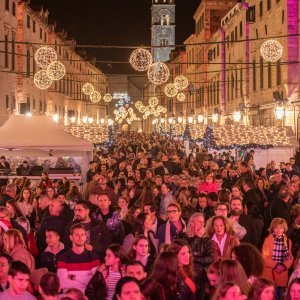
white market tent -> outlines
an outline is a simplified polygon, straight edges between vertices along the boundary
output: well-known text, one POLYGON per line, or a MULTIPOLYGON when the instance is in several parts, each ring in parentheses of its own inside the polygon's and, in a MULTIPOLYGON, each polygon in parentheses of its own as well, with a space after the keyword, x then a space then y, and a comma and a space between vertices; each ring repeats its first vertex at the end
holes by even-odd
POLYGON ((0 155, 15 156, 39 156, 44 157, 50 154, 53 156, 65 156, 82 157, 82 173, 84 178, 88 167, 88 162, 93 150, 93 144, 85 140, 77 138, 65 132, 51 117, 41 116, 37 116, 27 117, 23 115, 12 115, 2 127, 0 127, 0 155))

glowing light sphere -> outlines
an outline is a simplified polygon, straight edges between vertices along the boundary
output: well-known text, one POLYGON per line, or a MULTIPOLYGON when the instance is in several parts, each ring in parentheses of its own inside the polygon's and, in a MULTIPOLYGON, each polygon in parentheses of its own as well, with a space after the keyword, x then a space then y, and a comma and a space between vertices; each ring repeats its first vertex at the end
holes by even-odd
POLYGON ((159 105, 156 107, 156 109, 158 112, 162 112, 163 108, 163 106, 159 105))
POLYGON ((171 97, 175 97, 177 95, 178 91, 178 87, 173 83, 170 83, 166 85, 164 89, 164 94, 165 92, 166 96, 171 97))
POLYGON ((182 102, 183 101, 184 101, 186 97, 184 93, 178 93, 177 96, 177 100, 182 102))
POLYGON ((86 82, 88 83, 84 83, 82 87, 82 92, 86 95, 91 95, 94 91, 94 86, 90 83, 86 82))
POLYGON ((101 100, 101 96, 100 92, 96 91, 95 91, 90 94, 90 98, 91 102, 96 103, 97 103, 101 100))
POLYGON ((47 66, 47 71, 52 80, 58 80, 62 79, 65 75, 66 73, 66 69, 64 65, 64 64, 59 61, 54 61, 47 66))
POLYGON ((167 113, 167 108, 165 107, 163 107, 162 112, 162 113, 166 114, 164 113, 167 113))
POLYGON ((135 107, 138 109, 143 106, 143 103, 141 101, 137 101, 136 103, 135 101, 135 107))
POLYGON ((153 63, 148 70, 147 75, 148 73, 148 78, 150 82, 156 85, 160 85, 164 83, 169 79, 170 73, 169 69, 166 64, 165 64, 161 62, 155 62, 157 63, 153 63))
POLYGON ((188 87, 189 81, 188 83, 188 79, 184 76, 182 75, 178 75, 180 76, 175 77, 174 81, 174 85, 180 90, 183 90, 188 87))
POLYGON ((38 88, 43 90, 49 88, 51 85, 53 81, 49 75, 49 73, 45 70, 39 70, 34 76, 34 82, 35 84, 38 88))
POLYGON ((107 103, 112 101, 112 97, 111 94, 108 93, 104 95, 103 98, 104 102, 108 102, 107 103))
POLYGON ((35 60, 38 66, 42 68, 46 68, 50 63, 57 60, 57 54, 55 50, 51 47, 47 46, 43 46, 36 51, 34 55, 35 60))
POLYGON ((160 113, 159 111, 155 110, 156 111, 152 114, 156 117, 159 117, 160 113))
POLYGON ((283 52, 283 48, 281 44, 277 41, 273 39, 271 39, 266 41, 261 45, 260 52, 263 59, 269 62, 275 62, 279 60, 282 56, 283 52))
POLYGON ((134 50, 131 55, 129 61, 131 65, 135 70, 140 71, 146 71, 151 65, 153 61, 153 59, 151 54, 148 50, 141 48, 137 48, 139 49, 134 50))
POLYGON ((151 107, 154 107, 158 105, 159 100, 155 97, 151 97, 148 102, 151 107))
POLYGON ((142 113, 145 113, 147 109, 147 107, 145 106, 141 106, 143 107, 140 107, 139 111, 142 113))

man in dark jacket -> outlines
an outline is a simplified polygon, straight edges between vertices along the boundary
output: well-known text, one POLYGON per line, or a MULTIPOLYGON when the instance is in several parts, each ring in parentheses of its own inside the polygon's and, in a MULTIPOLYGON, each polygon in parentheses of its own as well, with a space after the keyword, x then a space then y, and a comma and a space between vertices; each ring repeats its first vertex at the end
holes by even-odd
POLYGON ((244 180, 242 187, 245 192, 243 200, 243 203, 244 205, 250 202, 254 203, 259 209, 260 205, 260 201, 259 197, 256 192, 254 188, 254 183, 252 179, 247 178, 247 179, 244 180))
POLYGON ((101 261, 105 256, 105 252, 107 248, 111 243, 111 236, 107 227, 104 222, 90 218, 90 210, 89 203, 84 201, 79 201, 75 206, 74 210, 74 214, 75 220, 71 221, 66 228, 64 238, 64 243, 67 247, 71 247, 71 242, 69 237, 70 229, 73 224, 80 223, 85 227, 87 235, 87 241, 85 246, 87 250, 97 252, 101 261))
POLYGON ((282 186, 279 191, 277 199, 275 199, 271 205, 270 212, 271 210, 271 219, 276 218, 281 218, 286 220, 288 224, 290 218, 289 209, 290 211, 289 205, 288 205, 290 197, 290 193, 288 187, 284 186, 282 186))

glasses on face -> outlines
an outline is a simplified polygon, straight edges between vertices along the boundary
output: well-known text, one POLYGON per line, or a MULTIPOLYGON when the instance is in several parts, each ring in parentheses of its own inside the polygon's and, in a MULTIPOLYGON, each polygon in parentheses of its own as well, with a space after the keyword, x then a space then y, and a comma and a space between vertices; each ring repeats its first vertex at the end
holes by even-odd
POLYGON ((173 213, 174 214, 178 212, 178 210, 169 210, 168 209, 167 214, 172 214, 173 213))

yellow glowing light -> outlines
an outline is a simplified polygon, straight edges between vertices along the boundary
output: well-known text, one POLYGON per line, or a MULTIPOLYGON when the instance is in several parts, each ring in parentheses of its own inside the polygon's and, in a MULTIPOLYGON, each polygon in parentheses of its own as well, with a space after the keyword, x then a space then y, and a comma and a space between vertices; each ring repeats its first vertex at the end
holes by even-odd
POLYGON ((103 96, 103 98, 104 102, 108 102, 107 103, 112 101, 112 97, 111 94, 107 93, 103 96))
POLYGON ((157 63, 153 63, 149 68, 147 74, 148 74, 148 78, 150 82, 156 85, 160 85, 164 83, 169 79, 170 73, 169 69, 166 64, 165 64, 161 62, 155 62, 157 63))
POLYGON ((166 96, 171 97, 175 97, 177 95, 178 91, 178 90, 177 86, 173 83, 169 83, 165 86, 164 90, 164 94, 165 92, 166 96))
POLYGON ((64 64, 59 61, 54 61, 47 66, 47 71, 49 75, 52 80, 58 80, 62 79, 65 75, 66 73, 66 69, 64 65, 64 64))
POLYGON ((134 50, 131 55, 129 61, 131 65, 135 70, 140 71, 146 71, 151 65, 153 61, 153 59, 151 54, 148 50, 141 48, 137 48, 139 49, 134 50))
POLYGON ((35 60, 38 66, 42 68, 46 68, 49 64, 56 60, 57 60, 57 55, 56 50, 48 46, 43 46, 36 51, 34 55, 35 60))
POLYGON ((261 45, 260 52, 263 59, 269 62, 275 62, 279 60, 282 56, 283 52, 283 48, 281 44, 277 41, 273 39, 271 39, 266 41, 261 45))
POLYGON ((96 91, 95 91, 90 94, 90 98, 91 102, 96 103, 97 103, 101 100, 101 96, 100 92, 96 91))
POLYGON ((86 82, 88 83, 84 83, 82 87, 82 92, 86 95, 91 95, 94 91, 94 86, 90 83, 86 82))
POLYGON ((50 87, 53 81, 49 75, 49 73, 45 70, 39 70, 34 76, 34 82, 36 86, 40 89, 46 89, 50 87))
POLYGON ((183 101, 184 101, 186 97, 184 93, 178 93, 177 96, 177 100, 182 102, 183 101))
POLYGON ((158 105, 159 100, 155 97, 151 97, 149 100, 149 105, 152 107, 154 107, 158 105))
POLYGON ((185 90, 183 89, 187 88, 189 83, 187 78, 185 76, 181 75, 180 75, 176 77, 175 78, 174 83, 176 87, 180 90, 185 90))

